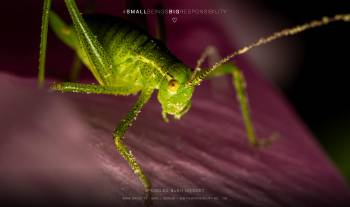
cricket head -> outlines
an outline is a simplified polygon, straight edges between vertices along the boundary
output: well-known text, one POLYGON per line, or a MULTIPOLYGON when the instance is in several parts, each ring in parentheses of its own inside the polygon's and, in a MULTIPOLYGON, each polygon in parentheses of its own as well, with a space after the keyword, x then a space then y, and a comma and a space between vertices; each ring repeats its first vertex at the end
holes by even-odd
POLYGON ((164 119, 168 122, 167 115, 173 115, 175 119, 179 119, 190 109, 191 105, 191 101, 192 95, 194 91, 194 86, 189 85, 188 83, 191 77, 191 70, 185 66, 181 64, 175 66, 170 70, 170 74, 171 78, 165 78, 161 83, 159 89, 158 95, 158 99, 162 106, 162 114, 164 119))

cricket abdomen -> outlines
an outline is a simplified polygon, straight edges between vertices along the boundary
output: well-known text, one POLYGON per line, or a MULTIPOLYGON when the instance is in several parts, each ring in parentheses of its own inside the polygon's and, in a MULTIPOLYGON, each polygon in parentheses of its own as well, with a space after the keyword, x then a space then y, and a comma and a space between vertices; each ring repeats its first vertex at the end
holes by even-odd
MULTIPOLYGON (((126 86, 132 89, 133 94, 137 92, 147 85, 149 87, 158 88, 159 84, 163 77, 165 72, 173 65, 179 62, 160 42, 154 39, 141 29, 131 23, 127 22, 121 18, 103 15, 89 15, 84 17, 85 20, 92 31, 97 37, 99 41, 112 59, 114 65, 113 70, 114 72, 112 77, 110 77, 114 86, 126 86)), ((85 64, 89 67, 88 60, 80 54, 85 64)), ((78 51, 78 53, 82 53, 82 51, 78 51)))

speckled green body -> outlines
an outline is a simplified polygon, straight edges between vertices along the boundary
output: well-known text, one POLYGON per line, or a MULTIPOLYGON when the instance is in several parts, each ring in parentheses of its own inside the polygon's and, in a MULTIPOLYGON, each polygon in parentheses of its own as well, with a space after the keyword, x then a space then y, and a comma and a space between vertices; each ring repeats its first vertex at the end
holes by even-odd
MULTIPOLYGON (((109 77, 112 86, 123 87, 129 87, 131 93, 136 93, 146 86, 155 89, 159 89, 161 82, 167 73, 173 77, 183 74, 189 78, 191 71, 169 52, 167 48, 159 41, 151 37, 144 31, 131 23, 120 18, 104 15, 89 15, 84 17, 85 20, 92 32, 95 34, 105 50, 111 57, 114 65, 113 70, 113 74, 109 77)), ((78 55, 94 75, 101 85, 105 84, 99 79, 99 75, 92 68, 88 60, 81 47, 75 47, 78 55)))

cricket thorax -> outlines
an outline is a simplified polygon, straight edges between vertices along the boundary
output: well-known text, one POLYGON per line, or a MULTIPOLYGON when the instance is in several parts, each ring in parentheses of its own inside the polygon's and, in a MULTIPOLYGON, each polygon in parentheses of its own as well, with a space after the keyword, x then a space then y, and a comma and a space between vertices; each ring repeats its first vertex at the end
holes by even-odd
MULTIPOLYGON (((89 15, 84 17, 88 25, 101 43, 104 48, 111 57, 114 65, 113 70, 113 74, 110 78, 114 86, 128 86, 133 88, 136 93, 147 84, 151 87, 159 89, 162 78, 170 79, 167 74, 179 61, 168 50, 162 43, 148 35, 145 31, 126 21, 116 17, 101 15, 89 15)), ((82 52, 77 49, 79 55, 87 66, 89 69, 89 61, 82 52)), ((91 71, 95 77, 98 76, 93 73, 96 71, 91 71)))

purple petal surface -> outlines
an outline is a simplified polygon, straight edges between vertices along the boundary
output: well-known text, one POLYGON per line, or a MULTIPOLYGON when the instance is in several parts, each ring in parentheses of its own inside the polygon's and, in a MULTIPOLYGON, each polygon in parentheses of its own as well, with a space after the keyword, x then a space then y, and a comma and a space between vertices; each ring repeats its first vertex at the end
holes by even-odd
MULTIPOLYGON (((258 150, 248 145, 237 104, 230 87, 221 90, 219 97, 209 84, 204 84, 198 88, 193 99, 193 108, 182 120, 168 123, 163 122, 160 115, 160 107, 156 100, 151 100, 126 135, 126 142, 145 170, 153 184, 154 191, 164 191, 154 193, 156 206, 176 206, 180 205, 193 206, 203 204, 207 206, 228 206, 232 204, 240 206, 308 206, 312 205, 331 206, 335 204, 349 204, 349 192, 343 180, 293 113, 280 97, 260 81, 251 81, 250 91, 254 114, 254 120, 259 136, 267 136, 273 132, 279 132, 283 137, 266 149, 258 150), (198 191, 200 192, 174 193, 172 191, 198 191), (176 200, 163 201, 169 197, 176 200)), ((143 188, 126 163, 116 151, 113 143, 111 134, 114 128, 135 100, 135 97, 113 97, 92 95, 58 94, 46 91, 38 91, 34 80, 27 80, 1 74, 0 79, 1 97, 1 126, 0 163, 1 195, 13 196, 17 200, 44 204, 49 201, 61 202, 69 204, 94 204, 102 205, 122 203, 133 206, 140 206, 143 188)))

